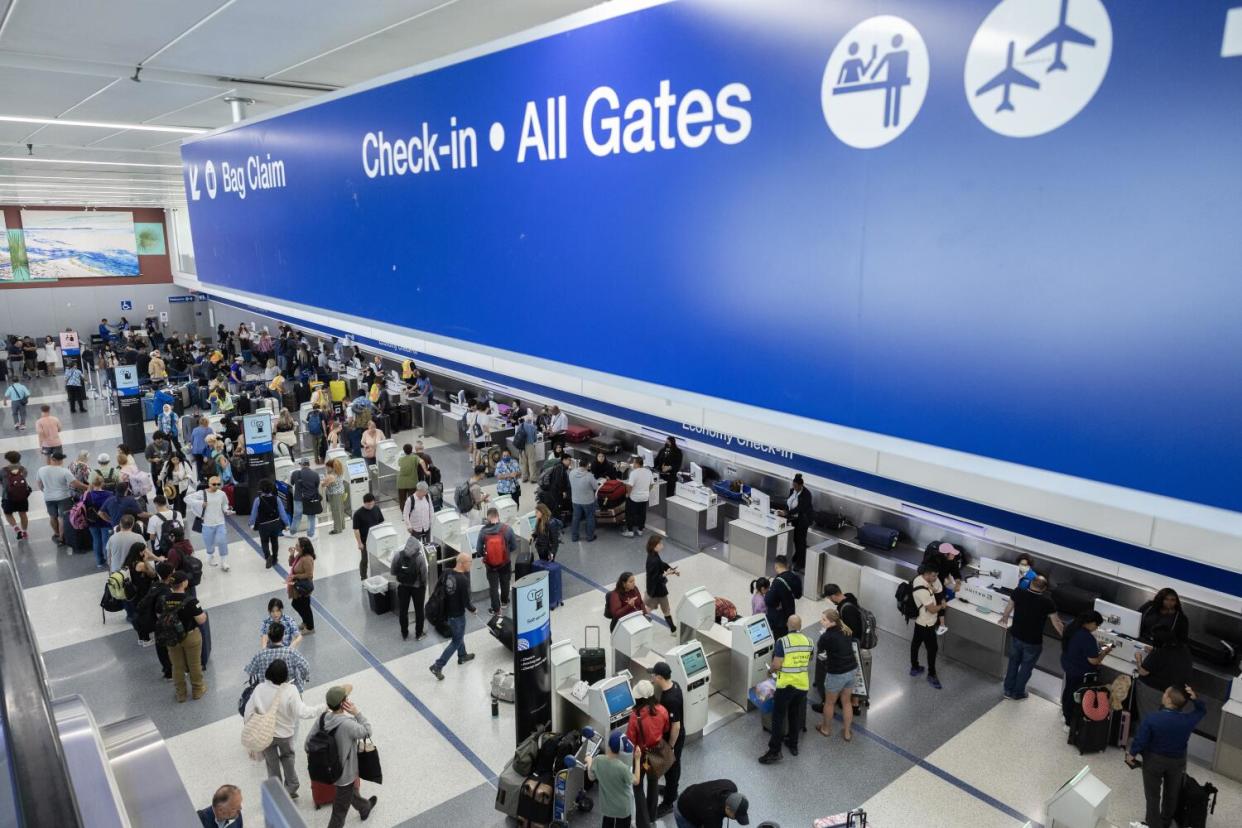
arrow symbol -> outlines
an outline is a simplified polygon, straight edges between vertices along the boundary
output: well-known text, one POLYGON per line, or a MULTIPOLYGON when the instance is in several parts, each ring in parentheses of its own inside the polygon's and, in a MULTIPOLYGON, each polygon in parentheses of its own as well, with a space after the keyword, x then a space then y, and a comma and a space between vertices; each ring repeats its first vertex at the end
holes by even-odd
POLYGON ((198 175, 199 169, 196 165, 189 168, 189 174, 190 192, 191 200, 200 200, 200 192, 198 188, 198 175))

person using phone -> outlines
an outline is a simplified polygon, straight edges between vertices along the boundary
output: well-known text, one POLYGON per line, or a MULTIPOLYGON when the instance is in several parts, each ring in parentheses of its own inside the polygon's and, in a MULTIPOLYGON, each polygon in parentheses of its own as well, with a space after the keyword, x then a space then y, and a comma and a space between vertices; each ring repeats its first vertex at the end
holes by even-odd
POLYGON ((1130 767, 1136 767, 1138 756, 1142 755, 1142 769, 1146 807, 1146 824, 1150 826, 1170 826, 1178 804, 1187 763, 1188 744, 1193 731, 1206 714, 1206 707, 1191 686, 1185 685, 1181 687, 1170 686, 1163 693, 1160 710, 1143 718, 1124 760, 1130 767), (1185 709, 1189 700, 1192 709, 1185 709))

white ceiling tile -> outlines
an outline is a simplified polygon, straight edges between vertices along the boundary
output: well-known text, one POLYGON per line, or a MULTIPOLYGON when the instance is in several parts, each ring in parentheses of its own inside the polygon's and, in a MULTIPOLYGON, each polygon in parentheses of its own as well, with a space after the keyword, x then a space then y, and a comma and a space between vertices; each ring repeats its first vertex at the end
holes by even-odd
POLYGON ((112 149, 142 149, 146 150, 155 149, 166 152, 177 151, 177 143, 170 144, 170 139, 180 141, 178 137, 165 133, 158 133, 134 130, 111 132, 100 130, 97 138, 89 143, 91 148, 112 149))
MULTIPOLYGON (((259 78, 442 4, 446 0, 388 0, 384 2, 341 2, 337 0, 266 0, 262 2, 237 2, 161 55, 150 65, 189 71, 259 78)), ((457 0, 462 5, 476 5, 475 0, 457 0)))
MULTIPOLYGON (((88 75, 0 66, 0 114, 40 117, 54 117, 96 92, 108 83, 110 79, 88 75)), ((36 127, 30 126, 27 131, 31 131, 36 127)))
POLYGON ((18 3, 0 40, 0 48, 57 57, 135 65, 175 38, 211 12, 224 4, 225 0, 58 0, 26 0, 18 3))
POLYGON ((317 81, 348 85, 358 83, 522 31, 598 4, 600 0, 546 0, 537 3, 508 0, 460 0, 458 2, 404 25, 392 29, 279 75, 283 80, 317 81))
MULTIPOLYGON (((75 109, 67 116, 75 119, 124 122, 143 122, 204 100, 219 92, 218 88, 205 85, 190 85, 150 81, 134 82, 125 78, 75 109)), ((190 126, 199 126, 195 124, 182 123, 177 125, 190 126)))

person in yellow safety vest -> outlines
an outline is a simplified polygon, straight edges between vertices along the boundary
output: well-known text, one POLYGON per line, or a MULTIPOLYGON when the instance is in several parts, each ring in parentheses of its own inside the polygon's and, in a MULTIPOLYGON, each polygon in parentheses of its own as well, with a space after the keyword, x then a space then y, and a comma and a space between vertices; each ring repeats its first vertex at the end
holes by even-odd
POLYGON ((801 632, 802 621, 798 615, 791 615, 787 622, 789 633, 776 641, 770 672, 777 680, 770 726, 769 750, 757 760, 762 764, 771 764, 782 760, 781 746, 783 740, 792 755, 798 756, 798 739, 805 725, 807 698, 810 686, 810 671, 814 653, 813 641, 801 632))
POLYGON ((382 383, 378 380, 371 384, 368 397, 371 402, 377 404, 379 403, 382 389, 382 383))
POLYGON ((413 379, 415 376, 415 369, 413 360, 406 359, 402 361, 402 379, 406 381, 413 379))

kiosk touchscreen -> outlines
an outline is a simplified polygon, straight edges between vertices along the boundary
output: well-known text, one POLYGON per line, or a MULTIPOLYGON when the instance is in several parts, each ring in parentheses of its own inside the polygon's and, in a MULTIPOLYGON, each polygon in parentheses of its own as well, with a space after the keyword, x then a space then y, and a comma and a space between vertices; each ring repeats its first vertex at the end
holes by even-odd
POLYGON ((700 642, 694 641, 669 650, 665 658, 671 669, 673 681, 683 689, 683 727, 688 739, 700 737, 707 723, 711 674, 705 652, 700 642))
POLYGON ((350 507, 353 511, 362 507, 364 496, 370 492, 370 472, 365 460, 360 458, 349 458, 346 463, 347 475, 349 482, 350 507))
POLYGON ((626 726, 634 704, 629 675, 625 674, 600 680, 588 689, 588 713, 593 727, 600 733, 610 733, 617 728, 626 726))
POLYGON ((464 534, 467 524, 467 519, 457 512, 456 508, 448 507, 436 512, 433 517, 431 533, 433 541, 442 547, 441 555, 442 559, 449 554, 443 548, 448 547, 454 550, 460 550, 464 543, 464 534))
POLYGON ((403 545, 405 532, 400 533, 389 523, 385 522, 372 527, 368 533, 366 545, 368 556, 371 560, 371 574, 376 574, 386 569, 390 570, 393 556, 403 545), (374 568, 377 563, 383 567, 378 571, 374 568))
POLYGON ((398 461, 400 454, 400 450, 395 441, 391 439, 385 439, 376 444, 376 457, 377 463, 394 470, 397 470, 398 461))
POLYGON ((518 537, 529 541, 533 535, 537 525, 538 516, 536 512, 532 511, 514 518, 512 525, 518 537))
POLYGON ((500 522, 512 526, 516 525, 517 517, 517 504, 511 496, 507 495, 499 495, 490 502, 489 506, 498 509, 500 522))
POLYGON ((612 634, 612 644, 614 652, 614 669, 618 671, 630 668, 633 660, 641 658, 649 652, 653 634, 653 625, 642 613, 634 613, 620 620, 612 634))
POLYGON ((466 528, 464 535, 464 548, 459 549, 471 555, 472 561, 470 576, 471 586, 471 591, 475 593, 488 590, 488 583, 483 553, 477 551, 479 535, 483 525, 474 525, 466 528))
POLYGON ((1090 766, 1085 766, 1052 795, 1046 803, 1046 828, 1095 828, 1099 822, 1107 817, 1112 790, 1091 773, 1090 766))
POLYGON ((750 704, 747 691, 768 677, 768 667, 775 642, 765 615, 756 614, 730 624, 731 634, 732 670, 727 697, 746 710, 750 704))
POLYGON ((694 640, 696 632, 704 632, 711 629, 715 621, 715 599, 702 585, 687 591, 677 605, 675 612, 675 619, 678 625, 679 640, 684 643, 694 640))

